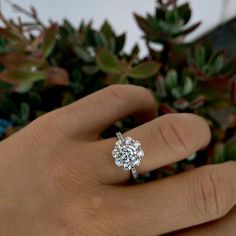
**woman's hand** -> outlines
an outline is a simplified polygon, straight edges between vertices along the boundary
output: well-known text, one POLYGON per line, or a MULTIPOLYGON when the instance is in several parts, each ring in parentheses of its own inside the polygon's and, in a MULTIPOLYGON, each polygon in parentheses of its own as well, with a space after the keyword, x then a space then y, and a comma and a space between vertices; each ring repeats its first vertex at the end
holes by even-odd
MULTIPOLYGON (((43 236, 54 235, 58 236, 97 235, 158 235, 198 225, 224 217, 234 206, 236 202, 236 163, 232 162, 218 165, 211 165, 161 180, 137 185, 128 185, 127 181, 131 177, 129 172, 115 166, 114 161, 111 155, 116 138, 101 140, 100 133, 116 121, 132 114, 144 121, 150 121, 124 134, 132 137, 141 141, 145 156, 138 170, 139 173, 144 173, 181 160, 207 145, 210 140, 210 133, 207 123, 200 117, 190 114, 171 114, 154 119, 156 115, 156 105, 148 91, 140 87, 117 85, 104 89, 68 106, 49 113, 39 118, 14 135, 0 143, 0 236, 6 236, 43 236)), ((222 235, 230 235, 225 228, 222 235)), ((233 223, 235 226, 236 220, 234 215, 233 223)))

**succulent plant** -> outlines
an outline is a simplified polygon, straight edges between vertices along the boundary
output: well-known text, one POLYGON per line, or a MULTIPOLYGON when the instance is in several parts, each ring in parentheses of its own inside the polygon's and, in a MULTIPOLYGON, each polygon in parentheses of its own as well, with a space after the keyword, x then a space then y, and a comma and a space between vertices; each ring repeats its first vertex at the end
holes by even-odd
MULTIPOLYGON (((22 22, 20 17, 18 21, 8 20, 1 12, 0 19, 3 25, 0 29, 0 134, 2 140, 20 129, 36 118, 52 110, 66 105, 106 86, 117 83, 128 84, 134 84, 146 87, 152 92, 157 102, 159 115, 175 112, 188 112, 198 114, 206 118, 211 128, 213 136, 209 146, 183 161, 145 175, 144 179, 153 178, 169 175, 205 164, 223 162, 227 160, 236 159, 236 75, 235 58, 229 58, 222 52, 213 52, 210 45, 206 42, 196 43, 186 43, 184 38, 199 26, 199 22, 189 26, 191 15, 191 9, 188 3, 180 5, 174 0, 158 0, 154 13, 144 16, 134 15, 138 25, 143 32, 143 36, 148 50, 148 55, 143 58, 139 57, 139 47, 135 44, 129 54, 124 49, 126 34, 117 35, 109 22, 105 21, 99 29, 95 29, 91 22, 87 23, 83 22, 77 27, 73 26, 66 18, 62 24, 51 22, 45 26, 40 20, 38 14, 32 6, 28 11, 15 4, 11 6, 21 14, 28 16, 29 20, 22 22)), ((128 118, 115 124, 103 133, 104 137, 113 135, 116 128, 126 131, 139 123, 132 118, 128 118)))

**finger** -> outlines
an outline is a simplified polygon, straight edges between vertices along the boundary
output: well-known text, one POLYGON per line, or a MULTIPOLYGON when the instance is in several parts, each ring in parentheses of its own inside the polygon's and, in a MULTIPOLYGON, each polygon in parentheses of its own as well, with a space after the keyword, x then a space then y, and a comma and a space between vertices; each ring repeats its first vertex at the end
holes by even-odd
MULTIPOLYGON (((141 162, 140 166, 137 169, 138 173, 144 173, 161 167, 188 157, 209 143, 210 139, 210 130, 205 120, 198 116, 191 114, 183 114, 171 114, 165 115, 129 131, 123 135, 125 136, 129 136, 140 141, 145 155, 141 162)), ((99 178, 109 181, 109 183, 124 181, 130 178, 130 173, 123 170, 123 168, 118 168, 114 163, 114 158, 112 158, 111 153, 116 139, 112 138, 112 139, 101 141, 100 146, 101 151, 96 153, 99 155, 99 162, 102 168, 96 168, 96 172, 101 176, 99 178)), ((93 157, 90 161, 94 162, 93 157)))
POLYGON ((138 232, 144 232, 137 235, 159 235, 194 226, 218 219, 226 215, 236 204, 236 162, 230 162, 222 164, 204 167, 158 181, 145 184, 122 187, 117 187, 117 197, 123 201, 117 202, 119 208, 121 212, 125 209, 126 213, 120 223, 124 222, 138 232))
POLYGON ((117 121, 125 117, 133 115, 145 121, 155 118, 157 114, 157 107, 152 95, 147 89, 138 86, 128 85, 113 85, 92 94, 66 107, 56 110, 53 114, 58 124, 64 132, 68 133, 72 136, 77 136, 78 134, 83 137, 88 136, 98 137, 100 133, 117 121))
POLYGON ((231 236, 235 235, 236 229, 235 230, 236 220, 236 207, 234 207, 234 209, 230 211, 231 212, 221 219, 208 223, 198 226, 194 227, 181 231, 175 232, 167 235, 172 236, 195 236, 199 235, 204 236, 221 236, 226 235, 231 236))

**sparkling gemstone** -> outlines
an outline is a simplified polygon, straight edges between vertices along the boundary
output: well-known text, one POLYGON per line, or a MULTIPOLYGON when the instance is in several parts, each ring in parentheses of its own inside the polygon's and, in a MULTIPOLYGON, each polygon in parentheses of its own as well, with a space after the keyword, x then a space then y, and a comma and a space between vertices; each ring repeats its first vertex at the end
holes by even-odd
POLYGON ((134 166, 136 166, 140 165, 141 159, 144 155, 144 152, 142 151, 140 142, 136 140, 134 140, 130 137, 125 137, 123 141, 118 140, 115 144, 114 149, 112 153, 112 157, 113 156, 115 160, 115 164, 118 166, 123 166, 123 167, 126 171, 130 171, 134 166))
POLYGON ((118 146, 120 146, 122 142, 120 141, 122 140, 117 140, 119 141, 116 141, 115 145, 118 146))
POLYGON ((139 148, 141 146, 140 142, 136 140, 135 142, 134 140, 134 144, 133 144, 135 148, 139 148))
POLYGON ((144 153, 141 149, 137 154, 138 157, 140 158, 144 156, 144 153))
POLYGON ((126 144, 130 144, 132 142, 132 138, 131 137, 127 137, 126 136, 125 141, 126 144))
POLYGON ((136 155, 133 155, 131 158, 132 161, 135 161, 137 159, 136 155))
POLYGON ((117 159, 116 158, 115 163, 117 166, 122 166, 123 164, 121 159, 117 159))
POLYGON ((135 165, 139 166, 141 161, 139 160, 141 159, 136 159, 134 163, 135 165))
POLYGON ((115 158, 117 158, 119 154, 118 150, 116 149, 115 148, 112 152, 112 156, 115 158))
POLYGON ((131 170, 132 167, 130 163, 125 163, 124 165, 124 169, 127 170, 131 170))

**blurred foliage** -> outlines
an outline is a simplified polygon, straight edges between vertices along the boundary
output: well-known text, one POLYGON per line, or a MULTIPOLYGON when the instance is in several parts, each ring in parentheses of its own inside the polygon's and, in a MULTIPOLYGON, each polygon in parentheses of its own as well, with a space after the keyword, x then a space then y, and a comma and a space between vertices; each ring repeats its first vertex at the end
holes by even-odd
MULTIPOLYGON (((124 49, 126 34, 117 35, 109 22, 105 21, 99 30, 93 27, 92 22, 86 23, 82 21, 79 27, 74 27, 66 18, 62 24, 51 22, 46 26, 41 22, 36 11, 32 6, 28 11, 15 4, 10 3, 16 11, 27 16, 29 20, 22 22, 21 18, 16 21, 6 19, 2 13, 0 17, 2 25, 0 29, 0 134, 2 140, 20 129, 36 118, 52 110, 66 105, 106 86, 119 83, 141 85, 151 90, 157 101, 159 115, 178 112, 186 112, 198 114, 206 118, 211 128, 213 136, 210 145, 187 159, 178 163, 147 174, 144 178, 155 177, 169 175, 205 164, 223 162, 229 160, 236 159, 236 75, 235 58, 226 58, 223 52, 214 53, 208 44, 185 43, 184 38, 198 27, 201 23, 189 24, 191 17, 191 10, 188 3, 180 5, 175 0, 158 0, 154 13, 144 16, 134 15, 138 25, 143 32, 143 36, 148 50, 148 55, 140 59, 138 46, 134 45, 132 50, 127 53, 124 49)), ((127 130, 139 124, 131 118, 116 124, 104 133, 104 137, 113 136, 115 129, 127 130)))

